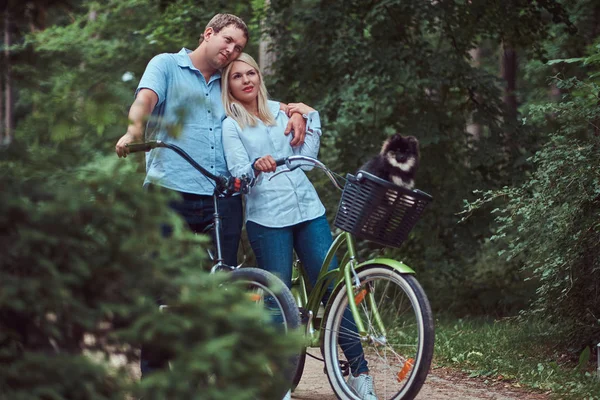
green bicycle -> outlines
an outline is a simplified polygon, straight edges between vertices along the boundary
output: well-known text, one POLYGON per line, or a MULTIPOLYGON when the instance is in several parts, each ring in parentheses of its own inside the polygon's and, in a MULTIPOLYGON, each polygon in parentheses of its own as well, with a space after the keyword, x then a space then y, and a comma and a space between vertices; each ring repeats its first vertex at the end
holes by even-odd
POLYGON ((306 346, 301 353, 293 383, 295 388, 301 378, 308 347, 320 348, 325 366, 324 370, 337 397, 341 399, 360 400, 347 383, 345 377, 349 372, 349 362, 345 360, 339 342, 351 336, 362 345, 365 359, 368 363, 369 373, 373 378, 375 392, 380 400, 414 399, 425 381, 431 364, 434 347, 434 326, 430 304, 412 269, 402 262, 386 258, 376 258, 363 261, 358 261, 355 238, 366 239, 385 246, 397 247, 405 240, 432 197, 422 191, 405 189, 363 171, 348 176, 344 188, 339 184, 332 171, 317 159, 297 155, 275 161, 280 165, 285 165, 291 170, 306 165, 317 167, 325 172, 334 185, 343 192, 334 223, 341 231, 335 238, 324 261, 316 283, 311 289, 301 265, 297 262, 293 271, 292 292, 297 302, 306 331, 306 346), (358 333, 341 327, 348 306, 354 319, 358 333), (344 245, 346 250, 337 269, 327 270, 335 255, 344 245), (319 318, 321 301, 329 286, 335 287, 325 306, 323 316, 319 318))

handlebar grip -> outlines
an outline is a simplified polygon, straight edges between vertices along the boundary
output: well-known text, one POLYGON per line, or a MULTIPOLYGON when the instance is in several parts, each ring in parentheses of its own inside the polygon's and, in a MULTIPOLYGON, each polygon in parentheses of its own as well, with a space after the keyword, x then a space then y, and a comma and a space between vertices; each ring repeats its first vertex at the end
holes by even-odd
POLYGON ((156 147, 156 142, 145 142, 143 143, 127 144, 125 145, 129 150, 130 153, 141 152, 146 152, 156 147))
POLYGON ((275 161, 277 166, 281 166, 286 164, 287 158, 282 158, 280 159, 276 159, 275 161))

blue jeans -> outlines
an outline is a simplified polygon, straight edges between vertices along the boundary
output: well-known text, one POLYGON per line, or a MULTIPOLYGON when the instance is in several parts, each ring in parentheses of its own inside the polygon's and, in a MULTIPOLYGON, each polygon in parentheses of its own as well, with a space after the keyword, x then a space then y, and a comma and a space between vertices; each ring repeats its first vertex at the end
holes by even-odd
MULTIPOLYGON (((219 213, 222 218, 220 239, 224 261, 227 265, 233 266, 237 266, 237 255, 243 221, 243 210, 241 196, 218 198, 218 203, 219 213)), ((175 201, 170 203, 170 207, 183 217, 191 230, 195 233, 203 233, 207 226, 213 222, 213 217, 214 209, 212 196, 199 195, 179 192, 182 198, 182 201, 175 201)), ((170 227, 165 227, 165 236, 170 235, 170 227)), ((214 244, 215 240, 215 232, 213 229, 210 233, 214 244)))
MULTIPOLYGON (((243 211, 241 196, 233 196, 235 197, 219 198, 218 203, 219 213, 222 220, 221 244, 224 261, 227 265, 237 266, 237 255, 243 221, 243 211)), ((205 229, 213 222, 214 205, 212 196, 199 195, 180 192, 181 201, 173 201, 168 205, 184 218, 191 230, 195 233, 204 233, 205 229)), ((142 378, 154 370, 166 367, 168 361, 167 357, 154 349, 142 345, 140 366, 142 378)), ((162 234, 167 238, 172 234, 172 228, 168 225, 164 225, 162 234)), ((214 243, 216 234, 213 229, 210 233, 214 243)))
MULTIPOLYGON (((302 264, 312 287, 316 283, 322 264, 333 241, 328 223, 324 215, 312 220, 303 222, 289 227, 275 228, 266 227, 250 221, 245 224, 249 240, 256 257, 258 266, 280 277, 287 286, 291 288, 291 279, 293 260, 293 251, 295 250, 302 264)), ((354 376, 368 371, 367 362, 364 358, 363 348, 358 337, 357 329, 352 315, 348 307, 346 308, 341 326, 347 331, 356 332, 355 337, 347 337, 350 335, 339 335, 338 341, 350 365, 351 370, 354 376)), ((332 293, 333 285, 330 284, 322 300, 325 305, 332 293)), ((337 260, 334 256, 328 270, 338 268, 337 260)))

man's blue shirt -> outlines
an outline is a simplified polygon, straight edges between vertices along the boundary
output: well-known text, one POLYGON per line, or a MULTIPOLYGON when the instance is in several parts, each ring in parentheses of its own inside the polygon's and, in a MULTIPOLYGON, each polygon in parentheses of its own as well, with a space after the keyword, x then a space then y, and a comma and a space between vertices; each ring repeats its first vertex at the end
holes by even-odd
MULTIPOLYGON (((220 72, 213 74, 207 83, 200 71, 194 67, 189 56, 190 50, 184 48, 178 53, 166 53, 155 56, 149 63, 140 81, 136 93, 145 88, 152 90, 157 94, 158 100, 146 128, 146 140, 160 140, 172 143, 180 147, 202 166, 214 174, 229 176, 222 145, 222 121, 226 117, 221 99, 221 77, 220 72)), ((158 148, 146 154, 146 169, 147 173, 144 185, 151 183, 178 191, 203 195, 212 195, 214 186, 213 182, 206 178, 172 150, 158 148)))

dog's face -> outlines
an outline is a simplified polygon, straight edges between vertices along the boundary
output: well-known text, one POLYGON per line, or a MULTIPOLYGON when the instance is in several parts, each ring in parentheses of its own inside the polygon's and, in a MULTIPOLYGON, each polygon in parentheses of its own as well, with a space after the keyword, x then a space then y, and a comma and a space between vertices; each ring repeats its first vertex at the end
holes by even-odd
POLYGON ((414 166, 419 156, 419 144, 417 139, 413 136, 407 136, 405 137, 399 134, 395 134, 384 142, 381 152, 391 164, 397 167, 404 169, 414 166))

